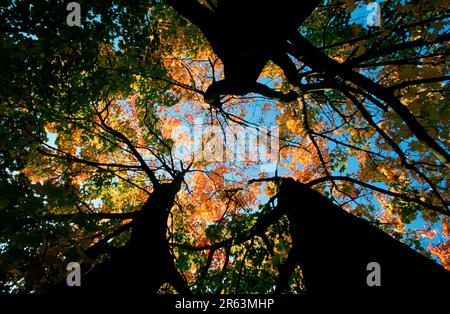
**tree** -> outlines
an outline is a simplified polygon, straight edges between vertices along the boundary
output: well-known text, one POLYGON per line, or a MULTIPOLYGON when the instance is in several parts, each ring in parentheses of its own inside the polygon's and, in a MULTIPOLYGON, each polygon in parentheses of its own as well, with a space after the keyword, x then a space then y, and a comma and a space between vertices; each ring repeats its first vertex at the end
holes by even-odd
POLYGON ((331 262, 341 251, 344 261, 355 261, 351 266, 336 260, 337 267, 349 271, 361 266, 354 285, 335 282, 333 287, 354 288, 359 283, 366 288, 367 262, 379 262, 386 288, 439 289, 450 269, 448 120, 448 6, 446 1, 392 1, 382 4, 382 25, 378 27, 354 22, 355 16, 366 13, 362 1, 311 1, 304 7, 289 6, 290 1, 238 4, 241 2, 169 0, 102 3, 81 0, 81 27, 66 25, 66 2, 56 1, 34 4, 27 1, 13 1, 0 8, 2 70, 0 140, 1 184, 0 280, 3 293, 89 294, 99 290, 111 294, 145 295, 149 293, 291 293, 320 291, 329 276, 339 280, 343 275, 326 268, 328 255, 331 262), (263 133, 263 122, 276 124, 276 146, 270 145, 272 166, 261 167, 261 140, 237 148, 236 142, 263 133), (82 261, 83 274, 81 289, 66 287, 64 279, 68 262, 82 261), (409 270, 423 269, 413 284, 407 280, 409 270), (180 153, 182 144, 194 151, 187 154, 180 153), (209 30, 205 22, 219 20, 209 30), (398 274, 399 261, 407 266, 398 274), (249 74, 239 81, 239 73, 249 74))

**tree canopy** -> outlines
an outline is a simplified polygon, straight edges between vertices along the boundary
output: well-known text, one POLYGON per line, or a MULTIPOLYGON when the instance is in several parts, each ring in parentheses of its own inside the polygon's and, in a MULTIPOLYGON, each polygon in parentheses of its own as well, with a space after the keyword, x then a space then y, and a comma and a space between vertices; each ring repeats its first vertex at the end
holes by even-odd
MULTIPOLYGON (((0 166, 0 293, 44 293, 65 279, 68 262, 83 262, 84 269, 114 272, 135 267, 134 275, 148 268, 153 293, 274 293, 292 247, 293 233, 287 214, 276 211, 280 198, 280 177, 293 179, 312 188, 348 212, 364 220, 450 270, 449 148, 449 0, 381 1, 381 25, 368 25, 368 1, 343 0, 315 1, 315 8, 286 45, 286 53, 295 67, 297 81, 271 57, 258 78, 261 87, 286 94, 294 90, 296 98, 287 100, 258 89, 219 94, 211 104, 204 96, 210 85, 224 79, 224 56, 220 56, 211 39, 195 21, 182 14, 176 0, 81 1, 81 27, 66 24, 68 2, 60 0, 40 1, 3 1, 0 10, 0 166), (261 147, 271 139, 269 160, 262 160, 261 147)), ((301 266, 295 265, 286 277, 286 292, 299 293, 305 290, 301 266)), ((256 31, 273 36, 282 31, 268 13, 257 20, 256 31)), ((213 14, 222 1, 185 1, 213 14)), ((312 222, 317 233, 325 232, 328 225, 320 220, 312 222)), ((230 22, 239 17, 239 1, 231 1, 237 16, 227 16, 230 22)), ((315 244, 325 252, 330 249, 327 242, 315 244)))

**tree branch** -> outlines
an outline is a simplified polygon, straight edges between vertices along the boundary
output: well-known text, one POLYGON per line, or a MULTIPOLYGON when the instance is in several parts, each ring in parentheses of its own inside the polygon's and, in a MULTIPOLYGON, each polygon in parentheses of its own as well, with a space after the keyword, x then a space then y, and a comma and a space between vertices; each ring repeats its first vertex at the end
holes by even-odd
POLYGON ((341 64, 329 57, 313 45, 301 35, 297 33, 292 39, 293 45, 289 45, 290 52, 300 60, 316 71, 326 73, 335 77, 340 77, 360 87, 383 101, 393 109, 402 119, 408 127, 411 132, 423 143, 427 146, 434 155, 438 159, 450 169, 450 154, 432 138, 414 116, 400 101, 397 97, 395 97, 391 90, 382 86, 361 74, 353 71, 347 64, 341 64))
POLYGON ((344 176, 332 176, 330 177, 324 177, 313 180, 305 184, 309 187, 325 182, 333 180, 338 180, 351 182, 366 188, 401 199, 407 202, 415 203, 424 207, 435 211, 447 216, 450 216, 450 211, 443 208, 423 201, 415 198, 410 197, 400 193, 394 192, 380 188, 376 186, 366 183, 350 177, 344 176))
POLYGON ((145 161, 131 141, 122 133, 121 132, 114 129, 108 125, 107 124, 105 120, 102 116, 101 113, 96 110, 97 115, 99 118, 101 122, 101 124, 106 131, 120 139, 128 146, 132 153, 136 158, 139 162, 144 172, 146 173, 155 188, 156 187, 160 185, 160 184, 158 180, 153 172, 149 167, 145 161))

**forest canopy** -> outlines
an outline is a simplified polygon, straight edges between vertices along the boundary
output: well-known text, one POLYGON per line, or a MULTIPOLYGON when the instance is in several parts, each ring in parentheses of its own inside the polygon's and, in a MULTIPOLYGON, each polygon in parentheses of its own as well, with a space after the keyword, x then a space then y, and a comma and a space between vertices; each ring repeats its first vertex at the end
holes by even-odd
MULTIPOLYGON (((287 214, 276 211, 280 188, 278 178, 291 178, 315 190, 346 211, 362 219, 450 270, 449 152, 449 0, 380 1, 380 23, 373 23, 367 1, 343 0, 316 1, 297 27, 296 36, 287 38, 286 54, 279 58, 278 51, 268 51, 256 84, 246 86, 243 80, 234 85, 226 78, 233 76, 228 54, 218 55, 221 44, 194 19, 187 19, 174 0, 80 1, 81 26, 68 26, 66 0, 36 1, 1 1, 0 17, 0 293, 43 293, 66 279, 68 262, 82 262, 85 270, 104 269, 117 272, 126 268, 149 277, 152 293, 274 293, 279 282, 282 265, 286 265, 294 239, 287 214)), ((285 31, 279 24, 283 11, 252 18, 261 34, 251 44, 285 31)), ((299 293, 305 290, 301 266, 294 266, 286 279, 286 292, 299 293)), ((222 1, 188 1, 213 14, 219 12, 222 1)), ((232 23, 246 7, 230 0, 237 15, 220 17, 232 23)), ((238 40, 224 51, 248 52, 246 44, 238 40)), ((328 226, 320 220, 312 222, 318 235, 328 226)), ((319 241, 317 249, 327 252, 329 243, 319 241)), ((118 282, 124 284, 128 275, 124 274, 118 282)))

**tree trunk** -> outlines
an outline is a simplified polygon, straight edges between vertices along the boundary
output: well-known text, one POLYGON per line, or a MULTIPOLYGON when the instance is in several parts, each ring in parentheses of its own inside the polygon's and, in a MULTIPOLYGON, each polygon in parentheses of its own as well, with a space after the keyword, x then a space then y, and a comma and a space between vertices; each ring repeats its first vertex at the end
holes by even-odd
POLYGON ((102 263, 83 273, 81 280, 81 287, 67 287, 64 280, 56 289, 51 291, 49 295, 71 295, 81 297, 99 295, 115 296, 113 295, 140 297, 149 296, 157 293, 162 284, 169 283, 180 293, 189 294, 190 290, 182 276, 178 272, 175 266, 173 257, 170 250, 166 235, 167 231, 167 220, 177 194, 181 187, 181 178, 177 178, 173 182, 162 184, 156 187, 133 222, 131 236, 128 244, 124 247, 116 250, 102 263))
MULTIPOLYGON (((281 184, 279 198, 279 206, 287 211, 290 223, 290 231, 293 243, 289 258, 283 267, 292 269, 292 259, 300 264, 304 277, 307 293, 343 293, 351 291, 356 292, 405 291, 416 292, 424 289, 437 291, 442 287, 450 285, 450 273, 441 266, 375 227, 368 222, 347 212, 319 193, 292 179, 285 179, 281 184), (373 283, 373 277, 369 276, 374 269, 367 269, 370 262, 377 262, 380 266, 381 286, 368 286, 367 277, 373 283)), ((278 283, 280 287, 288 287, 286 282, 278 283)))
POLYGON ((181 276, 176 269, 166 236, 167 230, 167 222, 170 211, 174 203, 175 197, 181 187, 181 181, 176 180, 171 183, 162 185, 156 188, 152 195, 141 210, 141 215, 138 219, 133 229, 128 247, 130 251, 130 259, 139 265, 141 270, 146 272, 136 275, 139 282, 146 281, 147 289, 152 293, 156 293, 163 283, 169 283, 180 293, 190 293, 189 288, 181 276))

